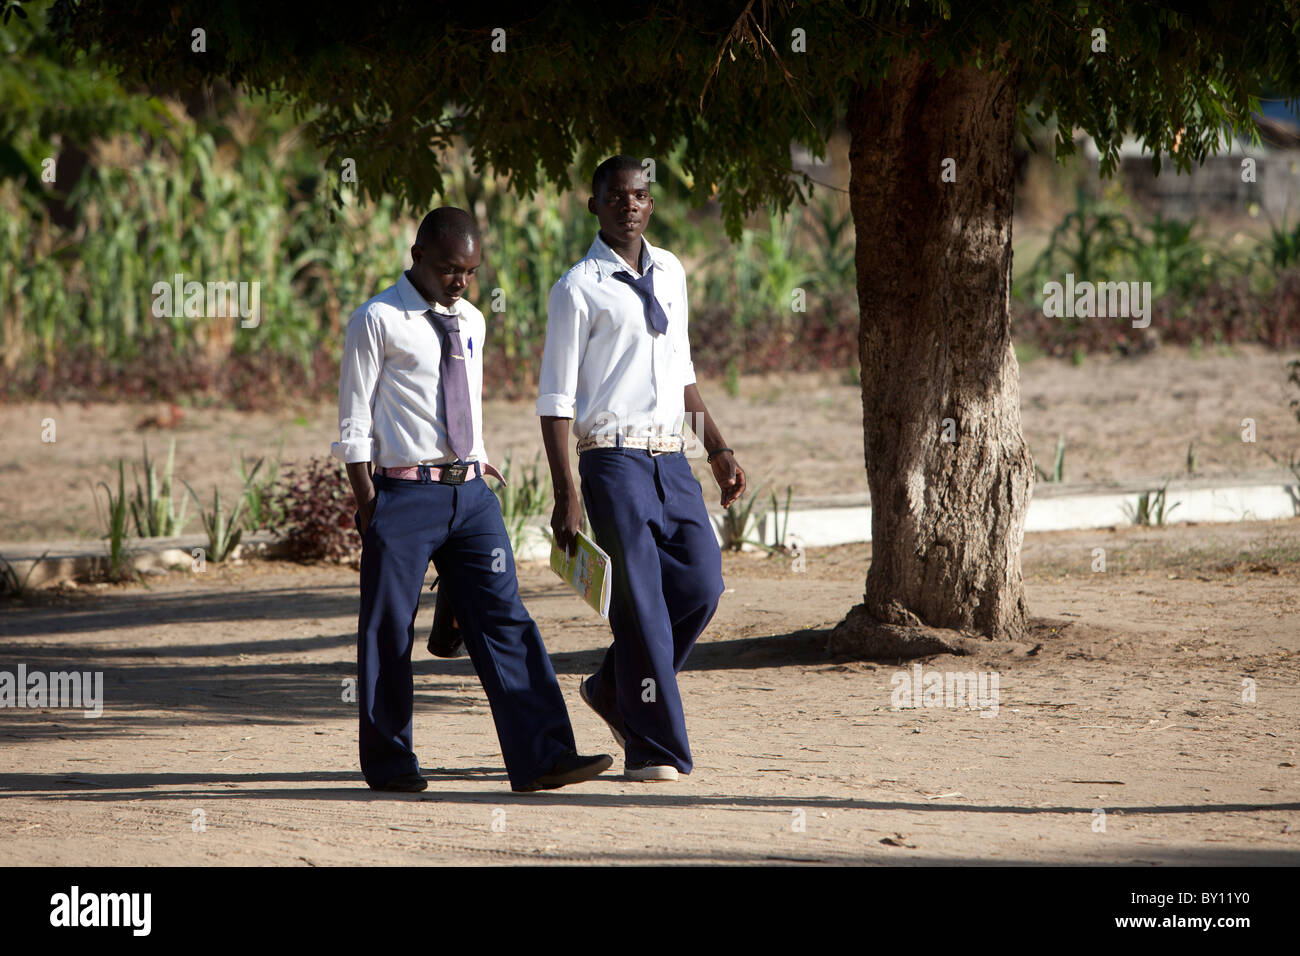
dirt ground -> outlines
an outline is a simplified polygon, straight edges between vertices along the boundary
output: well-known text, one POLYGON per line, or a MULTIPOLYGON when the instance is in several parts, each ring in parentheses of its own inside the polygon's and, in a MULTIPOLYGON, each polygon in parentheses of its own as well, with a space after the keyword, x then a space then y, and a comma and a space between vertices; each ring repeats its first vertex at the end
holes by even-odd
MULTIPOLYGON (((1024 553, 1037 653, 925 659, 922 672, 980 671, 1000 678, 997 714, 959 708, 893 709, 893 678, 913 665, 829 659, 826 632, 860 596, 870 545, 809 551, 802 574, 785 558, 728 554, 721 609, 680 677, 696 761, 695 773, 669 785, 623 781, 620 763, 594 783, 539 794, 510 793, 485 699, 467 660, 433 660, 422 647, 433 609, 427 598, 417 620, 415 741, 431 788, 422 794, 376 794, 365 789, 357 769, 355 704, 342 701, 341 684, 354 673, 358 573, 350 568, 253 562, 151 579, 151 586, 85 587, 0 607, 0 669, 103 670, 104 714, 89 720, 70 710, 0 710, 0 863, 18 865, 585 863, 920 863, 1300 864, 1297 716, 1300 712, 1300 525, 1297 521, 1030 535, 1024 553), (1106 571, 1093 572, 1094 548, 1107 549, 1106 571)), ((540 564, 521 567, 521 587, 547 641, 582 749, 619 754, 603 725, 579 700, 576 684, 597 665, 609 631, 540 564)))
MULTIPOLYGON (((870 545, 809 550, 802 574, 785 558, 727 554, 723 604, 681 677, 697 770, 673 785, 624 782, 617 745, 577 696, 577 683, 599 663, 609 631, 539 563, 521 566, 521 589, 546 638, 582 749, 614 753, 616 766, 597 782, 543 794, 510 793, 485 698, 467 660, 433 660, 422 648, 433 608, 427 598, 417 621, 415 742, 431 788, 418 795, 371 794, 357 771, 355 706, 341 692, 355 668, 356 569, 257 561, 149 578, 147 586, 82 586, 0 605, 0 670, 103 671, 104 715, 89 720, 72 710, 0 709, 0 864, 293 864, 604 862, 1298 864, 1300 808, 1296 749, 1300 707, 1300 519, 1290 521, 1029 535, 1024 555, 1036 653, 921 660, 922 675, 974 672, 999 679, 996 713, 957 706, 895 709, 894 689, 914 665, 828 658, 827 631, 860 599, 870 545), (1106 571, 1093 571, 1097 547, 1105 549, 1106 571)), ((1194 440, 1200 477, 1278 474, 1263 452, 1300 448, 1300 429, 1286 407, 1284 355, 1240 348, 1228 354, 1165 350, 1138 359, 1090 359, 1081 366, 1041 357, 1022 365, 1023 426, 1035 458, 1048 468, 1058 435, 1067 436, 1066 481, 1099 486, 1180 476, 1194 440), (1241 419, 1255 419, 1258 443, 1241 442, 1241 419)), ((186 407, 172 428, 144 424, 172 412, 155 406, 0 406, 12 454, 0 468, 0 542, 96 537, 92 483, 111 478, 118 455, 136 462, 142 438, 158 456, 177 438, 177 471, 207 498, 213 483, 235 494, 237 453, 282 453, 286 462, 328 452, 336 412, 326 403, 269 415, 186 407), (56 442, 40 441, 45 417, 56 420, 56 442)), ((704 394, 754 484, 793 489, 800 500, 865 498, 859 392, 841 373, 742 379, 737 398, 706 382, 704 394)), ((531 463, 540 443, 530 403, 486 402, 489 451, 531 463)))
MULTIPOLYGON (((1050 472, 1059 435, 1066 437, 1066 483, 1090 485, 1175 479, 1185 473, 1188 442, 1195 442, 1198 476, 1281 474, 1264 451, 1283 457, 1300 447, 1300 426, 1287 407, 1286 361, 1293 356, 1243 346, 1227 353, 1165 349, 1137 358, 1089 358, 1080 366, 1043 356, 1021 365, 1022 425, 1034 459, 1050 472), (1256 421, 1257 442, 1242 442, 1242 419, 1256 421)), ((144 423, 173 419, 168 406, 23 403, 0 406, 0 425, 10 450, 0 468, 0 542, 93 538, 100 534, 93 487, 103 480, 116 488, 116 461, 125 457, 127 490, 133 489, 132 465, 139 462, 144 440, 155 458, 165 458, 169 438, 177 439, 176 472, 208 503, 214 483, 228 502, 241 486, 236 467, 239 456, 281 455, 286 463, 326 454, 337 435, 337 410, 326 402, 271 415, 204 408, 182 408, 175 427, 159 428, 144 423), (54 443, 42 441, 45 419, 54 419, 54 443)), ((718 382, 703 382, 700 389, 755 488, 763 495, 792 486, 797 506, 818 499, 866 500, 860 391, 842 372, 742 378, 734 399, 718 382), (810 462, 817 467, 790 467, 793 462, 810 462)), ((541 453, 540 433, 531 402, 487 401, 484 412, 487 448, 497 462, 512 453, 516 464, 532 462, 541 453)), ((696 460, 697 477, 707 478, 704 462, 696 460)), ((196 516, 186 530, 200 532, 196 516)))

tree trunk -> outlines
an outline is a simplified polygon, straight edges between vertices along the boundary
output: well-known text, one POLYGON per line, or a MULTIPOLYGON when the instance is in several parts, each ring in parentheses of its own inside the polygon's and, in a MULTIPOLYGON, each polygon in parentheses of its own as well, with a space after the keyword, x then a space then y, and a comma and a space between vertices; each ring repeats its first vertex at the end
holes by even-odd
POLYGON ((1018 364, 1011 343, 1008 307, 1014 182, 1013 140, 1016 99, 1014 79, 964 65, 939 76, 932 65, 917 57, 901 61, 879 88, 856 88, 849 104, 851 203, 855 226, 866 466, 872 503, 872 556, 864 599, 832 633, 831 649, 867 656, 904 657, 948 651, 967 653, 991 639, 1013 642, 1026 636, 1028 618, 1019 558, 1033 477, 1031 459, 1020 431, 1018 364), (946 166, 956 182, 943 181, 946 166))

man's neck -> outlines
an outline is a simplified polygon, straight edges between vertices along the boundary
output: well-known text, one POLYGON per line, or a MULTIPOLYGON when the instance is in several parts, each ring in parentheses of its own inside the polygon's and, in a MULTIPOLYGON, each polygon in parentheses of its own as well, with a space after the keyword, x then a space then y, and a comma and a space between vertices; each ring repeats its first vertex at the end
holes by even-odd
POLYGON ((426 302, 436 311, 447 313, 451 313, 455 312, 455 306, 444 306, 440 304, 430 290, 421 287, 419 283, 409 270, 403 272, 407 279, 426 302))
POLYGON ((642 271, 641 266, 644 246, 642 237, 638 236, 634 242, 618 244, 611 241, 601 230, 599 234, 603 242, 638 274, 642 271))

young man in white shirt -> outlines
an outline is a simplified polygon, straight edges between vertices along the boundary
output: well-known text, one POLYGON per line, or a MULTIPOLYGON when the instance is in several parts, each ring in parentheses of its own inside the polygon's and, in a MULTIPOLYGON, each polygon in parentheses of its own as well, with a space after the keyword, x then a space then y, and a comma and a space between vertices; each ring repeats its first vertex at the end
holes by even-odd
POLYGON ((609 618, 614 641, 598 671, 581 683, 581 696, 607 724, 625 752, 625 775, 632 780, 673 780, 693 767, 676 675, 714 613, 723 590, 720 552, 701 492, 684 453, 683 420, 687 411, 706 450, 726 508, 744 492, 745 478, 700 397, 690 357, 685 274, 675 255, 650 245, 642 236, 654 207, 645 170, 631 157, 616 155, 595 170, 589 209, 599 220, 599 232, 588 253, 552 288, 537 407, 555 491, 552 528, 558 544, 567 549, 584 523, 566 449, 571 420, 578 444, 582 497, 596 542, 610 555, 614 575, 609 618))
POLYGON ((483 474, 501 476, 488 462, 482 439, 481 390, 485 317, 461 297, 480 264, 480 240, 473 218, 461 210, 443 206, 424 217, 411 250, 413 265, 395 284, 356 309, 347 326, 339 393, 340 441, 332 444, 331 453, 344 462, 359 507, 355 518, 362 540, 358 658, 361 769, 374 790, 417 791, 427 788, 412 746, 413 683, 411 661, 415 618, 427 564, 433 559, 473 664, 488 697, 512 790, 551 789, 589 779, 611 766, 612 757, 578 755, 567 710, 542 639, 519 597, 512 550, 496 495, 488 488, 483 474))

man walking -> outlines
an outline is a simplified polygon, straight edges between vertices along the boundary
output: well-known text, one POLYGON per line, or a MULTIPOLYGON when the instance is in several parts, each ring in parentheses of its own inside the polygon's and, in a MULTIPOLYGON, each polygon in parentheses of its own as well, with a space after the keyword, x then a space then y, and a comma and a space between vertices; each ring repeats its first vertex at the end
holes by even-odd
POLYGON ((713 616, 723 589, 720 552, 701 492, 684 453, 683 418, 689 411, 727 508, 744 492, 745 478, 701 399, 690 360, 685 273, 676 257, 642 238, 654 206, 644 168, 631 157, 616 155, 595 170, 588 208, 598 219, 599 231, 587 254, 554 285, 549 297, 547 333, 537 405, 555 493, 552 527, 558 545, 567 549, 582 526, 581 507, 569 464, 567 444, 571 420, 578 443, 581 491, 596 542, 610 555, 613 575, 610 614, 613 642, 599 670, 580 685, 581 696, 606 723, 626 752, 625 777, 641 781, 674 780, 694 767, 676 678, 694 643, 713 616))
POLYGON ((482 475, 502 476, 488 462, 482 439, 481 392, 485 317, 462 297, 481 260, 479 233, 471 216, 459 209, 445 207, 430 212, 421 223, 411 253, 413 265, 396 283, 358 308, 348 322, 339 391, 340 441, 332 444, 331 453, 344 462, 359 507, 355 519, 362 538, 358 656, 361 767, 367 783, 375 790, 418 791, 428 787, 412 747, 413 680, 411 662, 415 617, 425 572, 432 557, 476 671, 488 697, 511 787, 517 791, 550 789, 591 779, 612 764, 610 755, 579 756, 568 714, 541 636, 519 598, 513 554, 497 500, 482 475))

